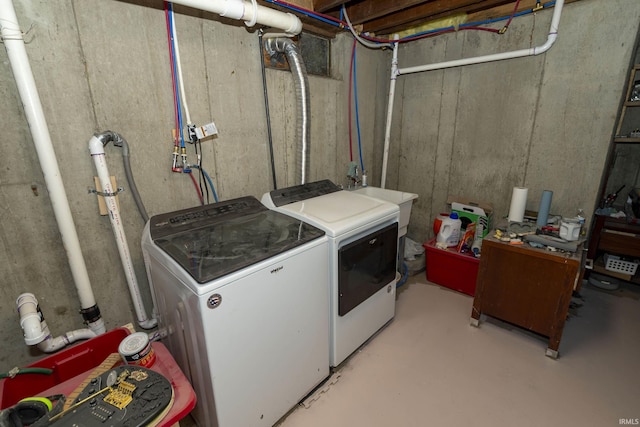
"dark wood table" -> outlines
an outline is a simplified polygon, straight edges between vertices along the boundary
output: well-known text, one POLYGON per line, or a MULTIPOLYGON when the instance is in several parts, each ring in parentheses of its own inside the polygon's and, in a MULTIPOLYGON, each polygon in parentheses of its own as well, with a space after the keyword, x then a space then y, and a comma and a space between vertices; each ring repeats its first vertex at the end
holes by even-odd
POLYGON ((545 336, 549 338, 546 355, 554 359, 558 357, 558 350, 573 290, 581 279, 582 245, 573 253, 552 252, 546 249, 533 248, 527 244, 517 245, 499 241, 491 233, 483 241, 475 295, 471 317, 471 325, 479 326, 481 314, 491 316, 545 336))

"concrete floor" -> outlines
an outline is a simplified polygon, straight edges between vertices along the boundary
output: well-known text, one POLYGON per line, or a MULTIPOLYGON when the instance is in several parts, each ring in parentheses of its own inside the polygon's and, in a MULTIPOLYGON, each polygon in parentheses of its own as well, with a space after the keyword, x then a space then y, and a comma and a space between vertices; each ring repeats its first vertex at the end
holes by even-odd
MULTIPOLYGON (((306 403, 295 408, 280 422, 279 427, 404 426, 520 426, 611 426, 623 424, 622 418, 637 423, 640 418, 640 301, 640 286, 627 285, 616 291, 602 291, 586 283, 581 290, 582 306, 571 310, 560 347, 560 356, 556 361, 545 356, 546 342, 544 338, 484 316, 479 328, 468 325, 473 298, 426 282, 420 273, 399 289, 396 317, 390 324, 342 365, 334 375, 332 384, 321 387, 306 403)), ((182 426, 193 426, 192 420, 183 420, 182 426)))

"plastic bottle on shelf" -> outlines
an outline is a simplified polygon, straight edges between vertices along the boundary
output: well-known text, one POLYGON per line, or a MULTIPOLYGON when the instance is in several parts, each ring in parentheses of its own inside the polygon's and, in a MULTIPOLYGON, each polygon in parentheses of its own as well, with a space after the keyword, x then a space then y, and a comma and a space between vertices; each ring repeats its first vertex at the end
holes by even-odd
POLYGON ((583 209, 578 209, 576 217, 580 226, 580 231, 579 235, 582 236, 586 236, 585 216, 584 213, 583 209))
POLYGON ((442 223, 438 232, 436 240, 439 243, 444 243, 448 247, 456 246, 458 244, 460 236, 460 232, 462 223, 458 216, 457 212, 453 212, 447 217, 442 219, 442 223))

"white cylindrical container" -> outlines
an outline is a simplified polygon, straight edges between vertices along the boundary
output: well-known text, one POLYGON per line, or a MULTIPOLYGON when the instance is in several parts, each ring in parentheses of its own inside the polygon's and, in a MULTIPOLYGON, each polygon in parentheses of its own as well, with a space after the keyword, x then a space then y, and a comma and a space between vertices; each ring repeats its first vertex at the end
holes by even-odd
POLYGON ((527 202, 528 189, 523 187, 514 187, 512 191, 512 195, 509 212, 508 219, 511 222, 522 222, 524 218, 524 214, 527 202))
POLYGON ((120 344, 118 350, 125 364, 137 365, 149 368, 155 363, 156 357, 150 341, 147 334, 143 332, 136 332, 123 339, 120 344))
POLYGON ((447 247, 455 246, 459 243, 460 233, 462 223, 458 216, 457 212, 452 212, 449 217, 442 219, 442 223, 438 232, 436 240, 439 243, 445 243, 447 247))

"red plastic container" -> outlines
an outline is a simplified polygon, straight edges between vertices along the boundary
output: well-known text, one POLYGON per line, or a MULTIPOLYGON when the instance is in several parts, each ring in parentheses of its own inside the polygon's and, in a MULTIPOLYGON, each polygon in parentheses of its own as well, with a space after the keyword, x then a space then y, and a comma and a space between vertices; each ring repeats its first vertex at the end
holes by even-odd
POLYGON ((456 252, 454 248, 445 249, 440 249, 435 246, 435 238, 423 244, 426 252, 426 276, 427 280, 434 283, 463 293, 471 296, 475 296, 476 281, 478 270, 480 260, 469 254, 456 252))
MULTIPOLYGON (((118 328, 55 353, 27 366, 53 369, 52 375, 48 375, 31 373, 18 375, 13 378, 7 378, 0 380, 0 408, 4 409, 13 405, 23 398, 31 396, 48 396, 56 394, 68 395, 79 387, 98 366, 112 353, 118 353, 118 348, 121 341, 131 333, 128 328, 118 328)), ((173 403, 168 413, 158 422, 157 427, 164 427, 173 426, 193 409, 196 403, 195 392, 166 347, 161 342, 154 342, 152 346, 156 356, 156 361, 151 368, 170 380, 174 394, 173 403)))
POLYGON ((42 392, 88 371, 100 365, 110 354, 118 351, 118 345, 130 332, 126 327, 115 329, 86 341, 74 345, 66 349, 48 356, 27 366, 53 369, 52 375, 34 374, 30 373, 17 375, 13 378, 6 378, 0 382, 0 408, 4 409, 13 405, 23 398, 37 395, 42 392))

